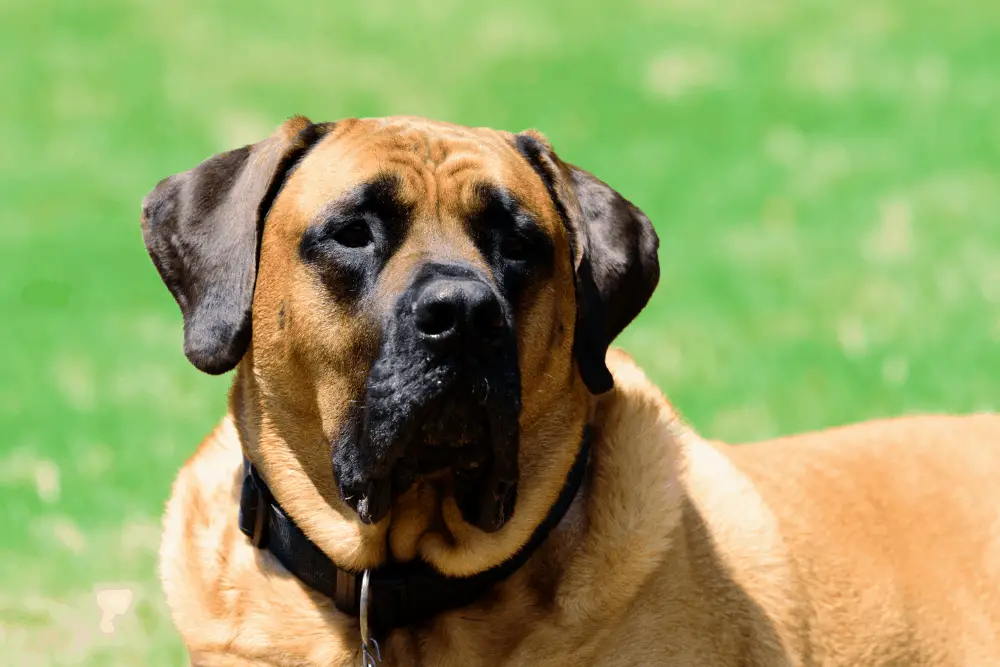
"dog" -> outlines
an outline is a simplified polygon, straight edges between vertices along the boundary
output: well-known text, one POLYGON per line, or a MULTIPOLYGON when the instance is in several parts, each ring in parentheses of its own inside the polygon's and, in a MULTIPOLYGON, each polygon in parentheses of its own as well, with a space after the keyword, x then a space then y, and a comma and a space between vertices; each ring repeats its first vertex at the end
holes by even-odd
POLYGON ((196 368, 215 375, 235 369, 227 416, 180 471, 166 509, 160 563, 164 593, 193 665, 339 666, 344 665, 660 665, 665 666, 1000 665, 1000 415, 918 416, 878 421, 738 447, 702 439, 613 341, 644 307, 659 281, 658 236, 643 212, 592 174, 562 161, 543 135, 468 128, 410 117, 317 123, 295 116, 259 143, 221 154, 159 183, 143 202, 142 229, 148 253, 183 314, 185 355, 196 368))

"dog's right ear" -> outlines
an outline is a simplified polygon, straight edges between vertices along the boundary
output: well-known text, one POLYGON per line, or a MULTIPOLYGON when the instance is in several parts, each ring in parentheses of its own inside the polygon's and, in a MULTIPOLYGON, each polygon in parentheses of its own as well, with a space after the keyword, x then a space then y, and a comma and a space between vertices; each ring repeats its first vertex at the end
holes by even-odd
POLYGON ((313 124, 304 117, 293 117, 281 125, 270 137, 256 144, 213 156, 193 169, 164 179, 142 201, 142 230, 146 247, 159 273, 180 308, 184 319, 184 351, 191 364, 209 374, 225 373, 237 365, 249 345, 251 330, 251 308, 256 277, 261 226, 289 171, 313 144, 332 129, 333 123, 313 124))

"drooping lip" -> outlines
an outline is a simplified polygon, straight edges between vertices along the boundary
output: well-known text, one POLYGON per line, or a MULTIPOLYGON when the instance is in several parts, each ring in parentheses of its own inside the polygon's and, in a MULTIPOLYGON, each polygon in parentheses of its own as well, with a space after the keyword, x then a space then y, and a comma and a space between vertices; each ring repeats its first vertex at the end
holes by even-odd
MULTIPOLYGON (((391 505, 419 479, 454 473, 454 488, 464 487, 464 492, 455 495, 478 499, 464 503, 463 515, 488 516, 490 506, 502 502, 508 490, 516 484, 521 392, 515 329, 512 320, 501 344, 489 353, 462 351, 452 354, 425 348, 408 331, 406 317, 387 323, 378 355, 370 369, 361 400, 353 403, 344 427, 333 447, 334 475, 345 503, 356 511, 364 523, 377 523, 389 512, 391 505)), ((491 517, 486 523, 492 528, 498 521, 491 517)))
POLYGON ((492 399, 481 403, 476 396, 465 393, 465 385, 436 387, 422 397, 409 396, 404 400, 397 394, 376 390, 356 407, 351 422, 334 448, 334 469, 342 498, 364 523, 377 523, 388 513, 393 503, 419 480, 431 480, 449 476, 455 499, 467 521, 490 531, 498 529, 509 519, 513 510, 510 499, 511 491, 516 485, 520 406, 519 388, 501 394, 496 379, 492 399), (379 418, 386 414, 393 420, 388 424, 379 418))

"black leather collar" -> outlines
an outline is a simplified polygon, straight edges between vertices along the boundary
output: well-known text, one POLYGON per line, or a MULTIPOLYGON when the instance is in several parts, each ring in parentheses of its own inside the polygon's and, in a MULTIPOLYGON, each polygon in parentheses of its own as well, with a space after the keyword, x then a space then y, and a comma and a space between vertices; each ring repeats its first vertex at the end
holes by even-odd
MULTIPOLYGON (((587 471, 591 437, 586 429, 576 459, 568 474, 561 493, 545 518, 528 540, 510 559, 488 570, 469 577, 460 578, 443 575, 422 561, 386 564, 370 572, 370 610, 369 623, 379 635, 397 628, 418 625, 443 612, 472 604, 523 566, 565 515, 577 494, 587 471)), ((361 573, 340 568, 317 547, 282 510, 253 465, 244 456, 244 474, 239 513, 239 528, 256 547, 269 550, 285 568, 309 587, 332 598, 340 611, 357 616, 360 608, 361 573)))

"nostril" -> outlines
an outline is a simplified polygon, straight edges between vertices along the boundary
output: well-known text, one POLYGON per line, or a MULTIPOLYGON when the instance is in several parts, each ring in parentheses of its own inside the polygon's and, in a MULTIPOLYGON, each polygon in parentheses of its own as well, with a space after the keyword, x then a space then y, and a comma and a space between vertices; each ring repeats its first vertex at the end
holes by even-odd
POLYGON ((416 314, 416 327, 424 334, 430 336, 437 336, 454 329, 456 322, 456 309, 453 303, 445 301, 430 301, 419 305, 416 314))

